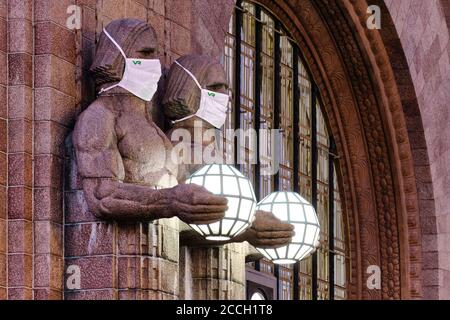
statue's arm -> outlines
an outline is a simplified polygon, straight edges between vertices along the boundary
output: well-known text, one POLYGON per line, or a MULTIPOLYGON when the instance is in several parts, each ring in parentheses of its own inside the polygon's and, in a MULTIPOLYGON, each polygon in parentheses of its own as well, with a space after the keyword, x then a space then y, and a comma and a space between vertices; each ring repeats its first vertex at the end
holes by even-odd
POLYGON ((180 234, 180 245, 199 246, 212 246, 223 245, 231 243, 241 243, 246 241, 255 247, 262 248, 278 248, 289 244, 295 234, 293 225, 282 222, 271 213, 262 211, 257 211, 253 223, 246 231, 232 239, 227 241, 210 241, 205 239, 199 234, 192 229, 183 231, 180 234))
POLYGON ((104 107, 93 105, 80 116, 75 128, 73 138, 78 168, 82 181, 83 189, 90 211, 98 217, 107 220, 146 221, 177 216, 182 220, 188 223, 210 223, 219 220, 227 209, 226 202, 201 189, 190 186, 182 185, 169 189, 156 190, 150 187, 121 182, 125 179, 123 160, 117 146, 119 141, 115 128, 115 116, 104 107))

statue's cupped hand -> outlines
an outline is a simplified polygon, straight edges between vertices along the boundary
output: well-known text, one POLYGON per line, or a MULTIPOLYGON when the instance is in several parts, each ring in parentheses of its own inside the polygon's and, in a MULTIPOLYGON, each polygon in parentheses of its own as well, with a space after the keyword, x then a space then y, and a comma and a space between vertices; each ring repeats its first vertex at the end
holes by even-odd
POLYGON ((176 216, 186 223, 191 224, 208 224, 217 222, 224 218, 225 213, 228 209, 227 205, 228 201, 225 197, 219 196, 213 194, 203 187, 193 184, 184 184, 174 187, 171 191, 170 211, 176 216))
POLYGON ((276 217, 272 212, 257 211, 252 225, 245 233, 246 240, 255 247, 262 248, 277 248, 288 245, 292 240, 295 235, 294 226, 288 223, 283 222, 276 217))

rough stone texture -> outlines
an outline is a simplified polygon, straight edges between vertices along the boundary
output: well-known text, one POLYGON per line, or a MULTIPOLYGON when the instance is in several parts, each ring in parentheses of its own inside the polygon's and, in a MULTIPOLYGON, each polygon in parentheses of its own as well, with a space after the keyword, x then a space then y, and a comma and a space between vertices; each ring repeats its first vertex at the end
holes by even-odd
POLYGON ((7 82, 6 82, 8 66, 5 59, 7 52, 7 14, 6 1, 2 0, 0 3, 0 71, 0 98, 0 300, 3 300, 7 298, 7 275, 8 271, 7 262, 8 258, 7 251, 7 180, 8 165, 7 162, 7 153, 8 127, 7 122, 8 114, 7 91, 7 82))
POLYGON ((73 120, 69 118, 74 115, 76 96, 76 55, 75 30, 69 30, 66 25, 67 16, 67 7, 74 2, 66 0, 56 2, 45 0, 35 0, 34 9, 35 32, 34 51, 35 56, 34 103, 34 204, 34 215, 35 263, 34 276, 35 280, 34 293, 34 299, 61 299, 63 295, 63 282, 64 278, 63 259, 64 244, 63 235, 63 214, 62 201, 63 183, 64 141, 73 120), (65 116, 61 114, 64 109, 65 116))
POLYGON ((387 0, 386 4, 392 17, 404 50, 417 97, 425 136, 427 150, 431 172, 431 179, 427 176, 421 179, 425 183, 420 193, 421 198, 425 200, 434 200, 434 210, 422 210, 421 216, 428 221, 433 221, 433 228, 426 230, 424 241, 435 242, 435 246, 427 244, 427 257, 431 260, 438 259, 437 265, 429 262, 423 266, 424 270, 435 270, 443 281, 439 283, 433 283, 430 278, 434 277, 432 272, 426 273, 430 276, 424 276, 424 297, 450 299, 450 267, 449 252, 450 226, 449 222, 450 210, 448 195, 450 188, 450 132, 449 122, 450 118, 449 102, 450 98, 450 35, 449 31, 450 21, 450 8, 448 0, 435 0, 425 1, 387 0), (430 215, 426 211, 436 211, 430 215), (431 254, 439 252, 438 256, 431 254))
POLYGON ((236 2, 232 0, 221 1, 207 0, 193 0, 193 6, 194 15, 193 24, 193 37, 192 41, 194 50, 199 53, 221 58, 223 52, 225 37, 229 25, 231 12, 233 11, 236 2))
POLYGON ((180 284, 180 298, 190 300, 244 300, 246 296, 245 291, 245 267, 245 250, 243 244, 230 244, 223 247, 201 248, 194 248, 182 247, 181 251, 180 284))
POLYGON ((7 1, 8 27, 8 86, 7 91, 9 100, 4 102, 8 105, 8 204, 8 232, 8 263, 8 299, 27 299, 32 298, 32 280, 33 268, 32 264, 33 246, 33 236, 31 200, 31 190, 33 186, 32 171, 33 148, 31 143, 33 139, 33 132, 32 113, 33 107, 31 99, 19 98, 18 92, 30 92, 32 85, 32 73, 33 65, 32 58, 33 50, 32 45, 33 41, 32 24, 32 1, 7 1), (11 35, 20 34, 18 41, 11 35))

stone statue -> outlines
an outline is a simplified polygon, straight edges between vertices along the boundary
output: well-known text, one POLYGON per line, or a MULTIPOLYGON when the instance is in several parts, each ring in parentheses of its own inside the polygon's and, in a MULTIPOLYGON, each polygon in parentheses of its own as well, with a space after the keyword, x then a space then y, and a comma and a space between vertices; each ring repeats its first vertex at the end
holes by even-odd
MULTIPOLYGON (((228 93, 228 86, 226 76, 222 66, 216 61, 206 56, 192 55, 186 55, 177 60, 178 64, 174 63, 169 71, 166 82, 165 91, 162 102, 164 114, 170 120, 175 123, 167 135, 175 144, 180 143, 190 144, 192 150, 198 147, 204 148, 215 143, 215 136, 208 137, 200 143, 194 140, 196 130, 201 130, 202 136, 206 130, 215 129, 211 124, 196 116, 180 122, 176 122, 196 113, 200 102, 200 90, 188 73, 179 66, 181 65, 192 73, 198 81, 202 88, 221 93, 228 93), (189 141, 177 141, 173 138, 173 134, 178 129, 188 130, 193 139, 189 141)), ((259 247, 271 248, 285 245, 289 243, 294 235, 292 225, 283 223, 271 213, 258 211, 255 216, 255 220, 249 229, 230 242, 240 242, 247 241, 254 246, 259 247)), ((215 242, 209 242, 189 230, 183 233, 183 238, 192 245, 219 244, 215 242)), ((191 151, 192 160, 187 164, 179 169, 184 175, 179 176, 179 180, 183 180, 203 165, 194 163, 194 151, 191 151)), ((211 153, 214 157, 217 150, 211 153)))
MULTIPOLYGON (((171 162, 172 143, 157 125, 151 119, 146 102, 122 88, 117 87, 100 95, 79 117, 73 135, 73 139, 78 166, 86 199, 91 212, 103 219, 131 221, 147 221, 177 217, 184 222, 192 224, 205 224, 215 222, 222 218, 227 208, 225 198, 215 196, 201 186, 178 184, 178 166, 171 162)), ((115 20, 107 26, 108 33, 112 35, 129 57, 153 59, 157 56, 157 40, 154 30, 148 25, 137 20, 115 20)), ((171 120, 179 119, 197 111, 200 98, 195 84, 183 70, 174 65, 169 74, 163 101, 165 115, 171 120)), ((124 60, 119 51, 103 32, 98 45, 97 54, 91 69, 99 89, 109 87, 121 79, 124 68, 124 60)), ((247 240, 253 245, 283 245, 292 238, 292 227, 281 222, 274 224, 276 217, 271 217, 269 224, 265 224, 259 217, 270 217, 267 213, 263 215, 257 214, 256 222, 249 231, 236 240, 241 241, 247 240)), ((179 60, 186 68, 190 68, 204 87, 214 91, 226 93, 227 87, 224 71, 218 63, 208 61, 206 57, 188 56, 179 60)), ((181 125, 189 130, 196 119, 195 117, 183 123, 179 123, 175 128, 181 125)), ((206 124, 204 128, 212 128, 206 124)))
MULTIPOLYGON (((102 219, 133 221, 147 221, 176 216, 186 223, 209 223, 217 221, 222 218, 227 208, 226 199, 213 195, 204 188, 193 185, 177 185, 178 167, 171 162, 172 145, 162 130, 152 121, 146 102, 121 88, 117 87, 100 95, 79 117, 73 134, 73 138, 79 173, 81 177, 84 192, 90 211, 102 219)), ((123 49, 129 57, 153 59, 157 56, 157 40, 154 30, 146 24, 137 20, 115 20, 106 28, 123 49)), ((120 53, 110 40, 102 32, 92 69, 96 82, 100 88, 108 87, 121 79, 124 67, 124 60, 120 53)))

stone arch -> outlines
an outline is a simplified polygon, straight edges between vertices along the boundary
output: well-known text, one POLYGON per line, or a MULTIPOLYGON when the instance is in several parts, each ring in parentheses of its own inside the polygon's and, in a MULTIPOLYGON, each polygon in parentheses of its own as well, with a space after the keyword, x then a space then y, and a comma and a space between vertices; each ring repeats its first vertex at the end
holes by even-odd
MULTIPOLYGON (((414 144, 423 146, 425 141, 416 97, 403 52, 393 25, 388 23, 388 28, 382 32, 366 29, 368 3, 363 0, 314 0, 302 1, 290 0, 276 1, 260 0, 259 2, 280 18, 300 46, 314 78, 320 90, 330 128, 336 140, 340 158, 341 184, 348 220, 351 263, 349 270, 349 297, 356 299, 405 299, 422 297, 422 246, 419 209, 417 159, 413 154, 414 144), (382 271, 382 290, 369 290, 365 284, 367 278, 366 271, 370 265, 379 265, 382 271)), ((384 16, 390 16, 382 0, 379 0, 384 16)), ((423 175, 430 175, 425 167, 423 175)))
POLYGON ((446 137, 450 136, 450 127, 448 126, 450 93, 448 89, 450 84, 450 34, 449 30, 450 20, 449 5, 448 1, 434 0, 425 2, 418 0, 412 0, 407 2, 398 3, 394 1, 385 1, 392 18, 405 54, 416 93, 425 136, 424 149, 420 152, 428 155, 431 178, 423 173, 427 170, 423 157, 419 156, 424 166, 417 171, 418 188, 420 200, 420 208, 423 239, 423 283, 424 297, 431 299, 448 299, 450 295, 450 284, 448 280, 450 275, 450 263, 447 246, 450 233, 448 195, 450 188, 450 176, 447 171, 450 166, 450 140, 446 137))

